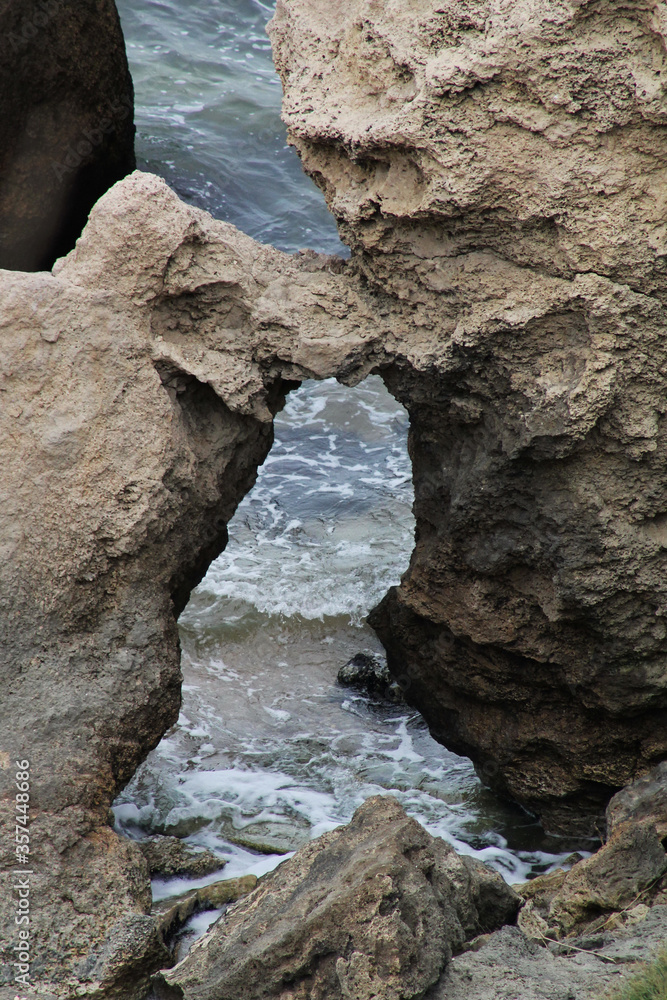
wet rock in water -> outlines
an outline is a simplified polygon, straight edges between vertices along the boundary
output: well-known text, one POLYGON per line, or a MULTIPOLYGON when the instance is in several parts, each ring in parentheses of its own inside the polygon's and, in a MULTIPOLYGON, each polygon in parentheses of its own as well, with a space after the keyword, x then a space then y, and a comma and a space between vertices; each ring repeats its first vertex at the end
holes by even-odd
POLYGON ((188 891, 176 897, 163 900, 155 904, 151 912, 163 937, 170 938, 196 913, 208 910, 217 909, 236 901, 254 890, 259 880, 253 874, 232 879, 222 880, 200 888, 188 891))
POLYGON ((404 701, 402 689, 391 674, 385 662, 377 656, 364 653, 358 653, 347 662, 338 672, 337 679, 339 684, 365 691, 372 696, 395 702, 400 702, 404 701))
POLYGON ((17 270, 49 269, 55 260, 73 247, 84 226, 91 208, 109 187, 134 169, 133 89, 120 24, 114 0, 44 0, 39 4, 22 0, 2 0, 0 14, 0 268, 17 270))
POLYGON ((257 886, 258 878, 254 875, 248 875, 231 879, 223 880, 197 889, 198 904, 203 908, 218 908, 235 901, 250 893, 257 886))
POLYGON ((222 829, 226 840, 253 852, 266 855, 283 855, 296 850, 310 840, 309 827, 305 828, 301 825, 291 825, 284 823, 272 823, 251 824, 240 830, 224 825, 222 829))
POLYGON ((607 810, 607 841, 594 855, 575 864, 568 872, 556 871, 538 878, 516 889, 526 902, 519 916, 519 925, 528 936, 540 940, 545 937, 558 938, 580 932, 583 927, 595 929, 622 926, 625 921, 635 922, 643 918, 645 912, 636 908, 664 903, 667 898, 667 855, 664 842, 667 831, 667 764, 663 764, 618 793, 611 801, 607 810))
POLYGON ((175 837, 163 836, 155 836, 137 842, 140 850, 147 862, 150 874, 169 878, 178 876, 201 877, 222 869, 228 863, 207 850, 197 850, 175 837))
POLYGON ((431 837, 416 821, 408 818, 396 800, 388 796, 370 799, 356 812, 350 824, 326 834, 306 846, 264 878, 253 893, 229 910, 179 965, 156 976, 156 991, 159 997, 194 1000, 257 1000, 261 997, 286 999, 298 996, 393 1000, 418 998, 436 981, 448 959, 470 938, 514 919, 519 899, 498 874, 473 859, 460 856, 440 839, 431 837))

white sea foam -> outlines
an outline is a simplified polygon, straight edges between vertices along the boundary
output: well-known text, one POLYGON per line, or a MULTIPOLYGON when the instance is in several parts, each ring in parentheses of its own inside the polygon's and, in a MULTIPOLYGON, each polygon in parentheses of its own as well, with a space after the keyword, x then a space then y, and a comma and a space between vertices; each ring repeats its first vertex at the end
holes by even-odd
POLYGON ((406 568, 414 531, 410 464, 405 448, 406 418, 403 409, 391 399, 376 376, 359 388, 354 399, 333 380, 308 386, 290 397, 276 424, 276 440, 251 494, 243 501, 230 527, 230 541, 223 555, 213 563, 199 590, 216 598, 243 600, 262 613, 314 619, 344 614, 359 619, 398 581, 406 568))

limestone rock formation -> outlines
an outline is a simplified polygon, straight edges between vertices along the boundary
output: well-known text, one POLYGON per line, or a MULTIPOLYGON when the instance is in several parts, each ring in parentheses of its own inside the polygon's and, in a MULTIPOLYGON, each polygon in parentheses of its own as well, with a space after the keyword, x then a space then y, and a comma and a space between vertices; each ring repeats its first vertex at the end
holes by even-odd
POLYGON ((97 205, 76 250, 51 273, 2 272, 0 284, 0 450, 4 456, 0 495, 0 673, 3 679, 0 754, 2 984, 13 982, 14 915, 19 898, 14 888, 16 796, 30 795, 31 969, 44 990, 90 997, 121 990, 124 1000, 142 992, 144 975, 163 960, 152 919, 148 869, 137 845, 118 838, 107 825, 109 804, 178 715, 181 679, 176 618, 210 562, 226 544, 226 525, 272 444, 272 415, 295 378, 321 377, 358 359, 363 373, 373 367, 373 343, 383 335, 361 298, 336 272, 337 262, 306 255, 292 259, 185 205, 158 178, 137 173, 111 190, 97 205), (29 792, 17 791, 17 761, 29 760, 29 792), (130 986, 121 967, 129 955, 134 966, 130 986))
POLYGON ((535 0, 467 3, 460 0, 353 0, 335 5, 322 0, 279 0, 270 33, 284 89, 284 120, 305 167, 322 189, 353 254, 353 266, 384 309, 405 317, 400 341, 386 341, 388 385, 410 412, 417 543, 408 574, 370 618, 388 651, 390 670, 408 680, 407 698, 423 712, 435 736, 453 750, 472 756, 484 781, 540 814, 550 829, 593 832, 610 794, 667 755, 667 485, 665 307, 667 292, 664 164, 667 158, 667 23, 657 0, 635 5, 601 0, 535 0))
MULTIPOLYGON (((350 385, 377 371, 410 412, 417 534, 410 570, 372 616, 401 687, 443 743, 473 757, 485 781, 537 812, 551 829, 595 830, 611 794, 667 756, 667 376, 664 206, 666 23, 655 0, 629 7, 606 0, 435 1, 282 0, 272 30, 289 130, 308 170, 322 186, 354 253, 350 263, 309 253, 288 257, 185 205, 158 179, 135 173, 97 203, 76 249, 50 273, 0 274, 0 670, 4 681, 0 744, 0 859, 3 873, 13 869, 17 761, 30 760, 32 928, 33 969, 46 993, 133 997, 162 953, 150 906, 147 866, 137 847, 116 837, 107 825, 108 805, 178 714, 180 678, 176 616, 226 538, 226 525, 271 445, 271 420, 289 388, 304 378, 337 377, 350 385)), ((16 893, 7 875, 0 890, 3 957, 11 959, 16 893)))
POLYGON ((621 826, 629 822, 636 824, 648 824, 654 829, 659 839, 664 841, 667 836, 667 760, 641 778, 625 787, 612 798, 606 810, 607 830, 608 837, 613 836, 621 826))
POLYGON ((351 823, 311 842, 262 880, 256 891, 226 913, 177 967, 156 977, 156 994, 166 1000, 252 1000, 311 996, 315 1000, 374 1000, 413 1000, 437 981, 445 964, 470 936, 495 929, 514 918, 519 898, 498 874, 472 858, 461 857, 440 838, 432 838, 416 821, 409 819, 396 800, 388 796, 371 798, 358 809, 351 823))
POLYGON ((570 950, 563 945, 551 945, 548 949, 526 938, 517 927, 506 927, 491 935, 478 950, 465 953, 453 959, 438 984, 429 994, 429 1000, 498 1000, 502 997, 525 1000, 595 1000, 616 995, 623 987, 625 981, 640 972, 643 962, 653 960, 663 949, 667 931, 667 906, 656 906, 642 924, 629 926, 615 933, 605 932, 594 937, 576 938, 570 943, 578 950, 570 950))
POLYGON ((126 58, 125 47, 114 0, 4 0, 0 13, 0 268, 19 270, 50 268, 56 258, 70 250, 83 228, 93 205, 110 186, 134 169, 133 89, 126 58))

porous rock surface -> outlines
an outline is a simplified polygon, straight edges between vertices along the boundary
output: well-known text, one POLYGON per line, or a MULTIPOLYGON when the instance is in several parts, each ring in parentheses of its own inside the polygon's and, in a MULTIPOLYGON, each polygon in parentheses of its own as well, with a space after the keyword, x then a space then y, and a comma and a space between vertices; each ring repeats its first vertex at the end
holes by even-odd
MULTIPOLYGON (((176 616, 226 538, 226 524, 271 445, 271 420, 287 389, 304 378, 336 377, 351 384, 377 371, 410 412, 417 534, 410 570, 372 616, 401 687, 443 743, 473 757, 485 781, 539 813, 551 829, 594 831, 611 794, 667 756, 667 523, 664 164, 667 160, 664 89, 666 21, 658 2, 396 0, 280 1, 272 31, 289 132, 311 174, 321 184, 354 254, 350 263, 305 252, 290 258, 185 205, 158 179, 135 172, 98 202, 76 250, 49 272, 0 274, 0 664, 4 697, 0 733, 1 871, 12 871, 16 760, 31 759, 33 967, 45 992, 131 999, 164 954, 150 909, 148 871, 137 846, 117 838, 107 825, 109 803, 178 715, 180 676, 176 616)), ((0 887, 3 958, 11 958, 15 897, 9 874, 0 887)))
POLYGON ((51 267, 56 258, 71 249, 84 226, 90 209, 105 191, 134 168, 133 89, 115 0, 3 0, 0 10, 0 269, 33 270, 51 267))
POLYGON ((179 965, 155 978, 157 996, 166 1000, 243 1000, 311 998, 315 1000, 413 1000, 438 980, 444 965, 466 940, 514 919, 519 898, 498 874, 474 859, 460 856, 440 838, 432 838, 391 796, 370 798, 358 809, 350 823, 311 842, 262 880, 256 891, 224 914, 179 965))
POLYGON ((651 906, 661 906, 666 913, 667 891, 667 765, 663 763, 613 797, 607 809, 607 838, 605 844, 592 856, 575 864, 568 872, 557 870, 527 883, 518 889, 525 902, 519 918, 519 926, 531 938, 540 941, 611 930, 645 920, 651 906))
POLYGON ((336 275, 337 262, 308 255, 290 258, 185 205, 156 177, 135 173, 100 200, 75 251, 51 273, 2 272, 0 279, 0 450, 4 456, 0 492, 0 671, 3 681, 0 739, 1 983, 11 983, 17 897, 12 869, 21 867, 14 854, 16 761, 30 761, 31 913, 31 973, 45 990, 80 996, 118 995, 129 1000, 144 988, 141 975, 165 960, 152 917, 148 868, 137 845, 116 836, 107 824, 110 803, 179 714, 181 676, 176 618, 209 564, 225 545, 227 523, 272 444, 272 416, 294 378, 321 377, 361 354, 362 374, 373 366, 373 344, 383 333, 355 290, 336 275))
POLYGON ((550 830, 594 832, 610 794, 667 755, 667 486, 665 308, 667 289, 664 172, 667 155, 667 23, 662 4, 583 0, 387 0, 346 0, 279 0, 270 30, 284 89, 284 120, 306 169, 323 190, 353 255, 355 269, 385 307, 404 310, 405 345, 384 377, 410 413, 417 543, 408 573, 371 616, 409 700, 424 713, 435 736, 452 749, 471 756, 485 781, 539 813, 550 830))
POLYGON ((642 923, 634 924, 612 933, 608 931, 594 937, 574 938, 569 949, 563 945, 542 946, 524 936, 518 927, 508 926, 489 936, 478 950, 467 952, 454 958, 435 987, 427 995, 427 1000, 550 1000, 602 1000, 616 995, 626 981, 641 971, 643 962, 651 961, 663 950, 667 932, 667 905, 654 907, 642 923))

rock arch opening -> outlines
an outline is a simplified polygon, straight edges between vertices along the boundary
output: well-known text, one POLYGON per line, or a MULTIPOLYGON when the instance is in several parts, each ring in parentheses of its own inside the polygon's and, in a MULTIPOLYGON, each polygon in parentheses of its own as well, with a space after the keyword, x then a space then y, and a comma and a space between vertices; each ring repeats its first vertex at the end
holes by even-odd
MULTIPOLYGON (((179 620, 184 678, 181 716, 120 796, 114 807, 118 832, 141 841, 160 836, 177 837, 195 849, 207 849, 219 858, 222 869, 193 881, 156 874, 153 897, 159 902, 191 886, 238 876, 261 875, 302 844, 352 817, 354 810, 370 795, 391 793, 432 832, 495 865, 511 882, 554 863, 566 845, 547 839, 531 819, 482 788, 469 761, 450 752, 432 739, 422 718, 403 701, 378 698, 336 682, 339 669, 359 652, 383 660, 383 649, 365 617, 407 569, 414 539, 412 474, 407 447, 408 415, 374 374, 352 390, 332 380, 306 382, 291 394, 275 422, 275 441, 254 485, 230 521, 228 547, 212 564, 179 620)), ((182 945, 207 927, 206 916, 193 921, 182 945)))

